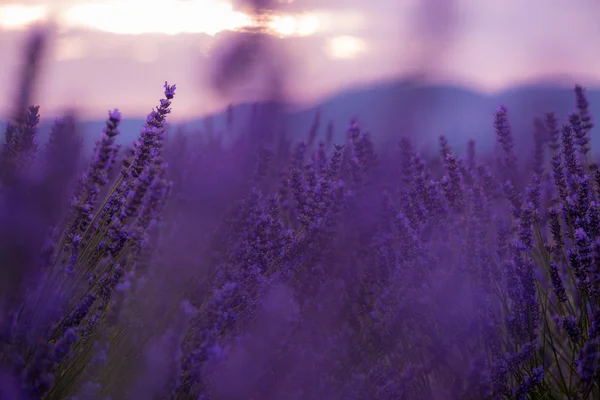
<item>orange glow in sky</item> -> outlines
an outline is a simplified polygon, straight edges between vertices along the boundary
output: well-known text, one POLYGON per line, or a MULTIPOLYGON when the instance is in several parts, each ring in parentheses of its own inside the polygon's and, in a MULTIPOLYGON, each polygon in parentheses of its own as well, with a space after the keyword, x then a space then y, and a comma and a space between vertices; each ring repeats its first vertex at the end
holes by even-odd
MULTIPOLYGON (((175 35, 185 33, 203 33, 211 36, 223 31, 235 31, 250 27, 257 27, 266 32, 280 37, 307 36, 332 30, 334 21, 352 20, 352 24, 360 23, 360 17, 348 13, 338 12, 335 18, 322 10, 308 13, 273 15, 258 22, 251 15, 235 10, 230 2, 218 0, 190 0, 185 2, 174 0, 151 1, 145 0, 131 0, 81 1, 70 4, 61 4, 51 7, 51 3, 39 5, 8 5, 0 6, 0 29, 22 29, 33 23, 48 19, 51 12, 55 15, 59 28, 64 31, 73 27, 124 35, 155 34, 175 35)), ((357 38, 342 36, 330 39, 325 49, 330 58, 352 58, 361 54, 367 43, 357 38)), ((69 49, 60 50, 59 58, 69 58, 81 52, 73 50, 73 44, 69 43, 69 49)))
POLYGON ((43 5, 25 6, 13 4, 10 4, 0 7, 0 27, 4 29, 22 29, 35 22, 45 19, 48 15, 48 7, 43 5))
MULTIPOLYGON (((188 95, 185 90, 207 78, 214 49, 230 39, 226 32, 257 31, 267 33, 281 40, 274 40, 287 63, 290 89, 296 101, 309 102, 352 86, 394 79, 424 68, 434 81, 455 83, 491 93, 513 85, 547 77, 578 82, 588 86, 600 82, 600 74, 595 66, 600 62, 600 53, 587 45, 598 41, 598 0, 576 0, 582 7, 574 7, 565 0, 507 0, 501 3, 477 0, 458 0, 459 12, 452 24, 450 39, 430 34, 438 29, 435 20, 418 23, 414 18, 419 5, 434 2, 419 0, 300 0, 276 0, 281 7, 269 15, 253 15, 249 8, 238 7, 240 0, 0 0, 0 85, 11 85, 11 75, 19 68, 18 61, 27 28, 39 22, 52 21, 57 30, 48 51, 49 59, 44 82, 40 87, 40 102, 58 108, 74 90, 89 94, 90 109, 113 108, 110 87, 116 78, 127 89, 121 100, 142 116, 144 111, 140 98, 153 95, 149 88, 154 80, 162 81, 167 77, 181 85, 180 100, 188 95), (577 27, 577 29, 557 30, 556 25, 577 27), (432 48, 436 52, 431 63, 427 55, 432 48), (141 62, 145 73, 138 73, 141 62)), ((203 96, 201 107, 216 108, 217 100, 203 96)), ((189 101, 190 113, 197 113, 200 106, 189 101)), ((10 103, 10 98, 0 100, 0 111, 10 103)), ((194 90, 190 89, 188 98, 195 99, 194 90)))
MULTIPOLYGON (((175 0, 150 1, 146 0, 119 0, 90 1, 51 7, 52 2, 44 5, 8 5, 0 6, 0 27, 6 29, 19 29, 38 21, 47 19, 51 11, 56 13, 59 26, 64 29, 73 28, 83 28, 119 34, 134 34, 155 33, 172 35, 182 33, 205 33, 211 35, 227 30, 237 30, 257 24, 250 15, 235 10, 230 2, 218 0, 192 0, 183 2, 175 0)), ((330 19, 321 13, 306 13, 295 15, 273 15, 263 23, 266 30, 281 36, 307 36, 323 30, 330 19)))

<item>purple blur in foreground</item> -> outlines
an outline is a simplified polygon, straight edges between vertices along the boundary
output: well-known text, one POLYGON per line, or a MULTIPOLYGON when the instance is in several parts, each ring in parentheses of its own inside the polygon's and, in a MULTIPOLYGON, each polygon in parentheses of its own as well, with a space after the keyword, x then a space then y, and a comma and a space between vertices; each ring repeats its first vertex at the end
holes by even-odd
MULTIPOLYGON (((594 123, 583 87, 574 88, 574 111, 563 121, 550 112, 531 121, 532 155, 524 160, 515 154, 515 140, 507 107, 490 110, 490 128, 495 131, 497 149, 481 154, 474 140, 466 142, 466 157, 441 135, 437 151, 419 152, 409 137, 397 137, 395 148, 377 148, 377 137, 353 118, 348 125, 344 143, 335 143, 332 124, 323 132, 319 112, 305 138, 290 138, 277 130, 284 94, 285 69, 268 82, 270 101, 255 108, 245 128, 235 132, 233 107, 227 111, 227 133, 219 132, 209 120, 202 132, 173 131, 166 125, 177 87, 164 82, 163 93, 132 146, 122 149, 118 142, 123 115, 116 109, 110 111, 92 153, 84 155, 76 109, 56 120, 46 144, 36 141, 41 107, 29 105, 32 95, 23 95, 6 130, 0 161, 0 399, 212 399, 477 400, 488 399, 597 399, 600 395, 600 173, 591 151, 594 123)), ((215 87, 224 95, 254 65, 249 53, 271 51, 259 33, 247 33, 217 60, 215 87)), ((26 60, 38 57, 45 37, 34 34, 26 60)), ((19 87, 30 94, 34 72, 25 74, 19 87)), ((271 2, 253 2, 259 11, 271 2)))

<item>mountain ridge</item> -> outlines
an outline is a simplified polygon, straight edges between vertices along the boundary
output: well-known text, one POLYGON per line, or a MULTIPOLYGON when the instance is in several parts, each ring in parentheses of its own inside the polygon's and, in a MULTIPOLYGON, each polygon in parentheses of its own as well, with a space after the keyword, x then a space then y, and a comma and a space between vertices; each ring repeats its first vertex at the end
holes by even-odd
MULTIPOLYGON (((406 80, 398 80, 367 87, 346 89, 325 99, 314 106, 287 111, 279 129, 291 137, 299 138, 307 135, 318 109, 321 117, 320 136, 325 134, 327 124, 331 121, 334 127, 334 142, 345 142, 345 130, 351 118, 356 117, 362 128, 367 130, 381 141, 396 141, 401 136, 408 136, 420 147, 428 147, 435 143, 440 135, 445 135, 460 154, 468 139, 474 139, 485 148, 494 143, 493 113, 500 104, 508 107, 510 120, 517 142, 529 143, 535 116, 542 117, 545 112, 554 112, 562 122, 575 108, 575 97, 574 90, 561 85, 535 84, 520 85, 495 94, 484 94, 471 89, 447 85, 416 85, 406 80)), ((172 127, 184 126, 188 133, 197 134, 204 130, 210 119, 215 132, 226 132, 227 109, 212 114, 191 119, 182 123, 168 125, 172 127)), ((233 107, 233 131, 238 133, 244 129, 250 118, 256 103, 241 103, 233 107)), ((122 143, 132 142, 143 127, 145 118, 125 118, 120 125, 122 143)), ((105 124, 104 120, 82 121, 86 146, 98 140, 105 124)), ((600 88, 586 90, 592 117, 600 115, 600 88)), ((53 122, 42 120, 39 131, 42 138, 48 134, 53 122)), ((265 103, 256 104, 259 110, 265 103)))

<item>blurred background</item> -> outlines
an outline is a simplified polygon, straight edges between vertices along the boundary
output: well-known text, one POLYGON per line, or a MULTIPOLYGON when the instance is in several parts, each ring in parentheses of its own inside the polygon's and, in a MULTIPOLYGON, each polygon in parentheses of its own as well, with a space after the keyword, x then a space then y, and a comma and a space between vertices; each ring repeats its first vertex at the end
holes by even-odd
MULTIPOLYGON (((355 115, 375 135, 409 134, 418 137, 423 145, 442 134, 461 144, 468 138, 492 137, 492 114, 497 104, 507 104, 517 131, 531 129, 531 115, 553 110, 564 118, 574 105, 572 89, 575 82, 587 87, 592 110, 600 110, 600 3, 595 0, 250 0, 39 0, 15 1, 0 0, 0 85, 10 91, 21 61, 21 51, 28 27, 47 20, 55 22, 51 44, 34 98, 41 106, 42 122, 57 116, 67 107, 76 106, 96 139, 108 109, 120 108, 126 120, 122 128, 127 139, 138 133, 142 121, 161 94, 165 79, 179 87, 170 122, 185 123, 190 127, 206 125, 201 118, 212 113, 215 130, 225 125, 223 111, 229 103, 238 105, 236 116, 249 114, 253 102, 267 100, 272 93, 274 69, 280 97, 287 105, 285 131, 294 135, 305 135, 318 108, 324 121, 332 121, 340 138, 349 118, 355 115), (240 46, 247 50, 247 57, 227 57, 227 51, 239 52, 240 46), (260 39, 248 47, 238 45, 247 36, 260 39), (223 81, 236 83, 224 87, 223 81), (232 73, 244 78, 235 80, 232 73)), ((4 117, 10 108, 11 95, 0 97, 0 112, 4 117)), ((235 122, 243 125, 244 117, 235 122)))

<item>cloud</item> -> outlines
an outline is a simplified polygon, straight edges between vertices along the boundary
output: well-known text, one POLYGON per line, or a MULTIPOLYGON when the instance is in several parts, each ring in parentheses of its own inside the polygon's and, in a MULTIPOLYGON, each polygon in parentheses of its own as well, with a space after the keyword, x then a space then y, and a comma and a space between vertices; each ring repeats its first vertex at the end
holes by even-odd
MULTIPOLYGON (((590 0, 577 0, 578 8, 566 0, 545 0, 490 2, 475 0, 457 0, 439 5, 437 0, 416 1, 364 0, 296 0, 290 4, 276 4, 276 12, 283 16, 317 15, 321 25, 313 35, 267 36, 259 40, 269 44, 256 62, 247 58, 243 65, 219 70, 217 58, 227 63, 244 58, 243 52, 253 48, 251 40, 235 32, 221 32, 212 37, 203 33, 173 35, 161 34, 121 35, 77 28, 60 31, 54 47, 54 62, 44 74, 40 100, 44 110, 61 106, 65 95, 75 87, 87 96, 91 111, 103 115, 105 107, 128 106, 128 112, 138 107, 137 115, 146 114, 147 96, 153 97, 155 81, 173 80, 185 87, 193 84, 192 92, 201 93, 195 101, 182 101, 176 112, 187 106, 191 112, 205 112, 230 101, 249 100, 248 95, 268 92, 268 86, 273 84, 300 101, 314 100, 343 88, 406 75, 412 71, 425 69, 430 77, 497 90, 518 81, 544 75, 569 73, 575 76, 600 76, 594 68, 600 61, 600 50, 592 45, 600 38, 600 26, 594 20, 600 5, 590 0), (355 59, 333 59, 327 56, 336 37, 352 37, 365 43, 364 51, 355 59), (127 87, 120 89, 119 104, 115 104, 113 87, 116 80, 127 87), (141 49, 155 46, 159 51, 158 58, 149 51, 132 51, 137 43, 141 49), (228 76, 248 77, 249 82, 225 82, 228 76), (212 83, 220 80, 223 91, 211 91, 212 83), (269 73, 279 67, 279 76, 269 73), (144 68, 145 74, 138 74, 139 68, 144 68)), ((11 88, 18 66, 25 31, 9 31, 0 34, 0 84, 11 88)), ((283 19, 278 29, 284 33, 302 30, 300 22, 283 19)), ((81 4, 92 0, 48 0, 47 4, 81 4)), ((5 108, 11 102, 9 98, 0 101, 0 108, 5 108)), ((25 1, 18 4, 42 4, 44 1, 25 1)), ((342 47, 351 43, 337 40, 342 47)))

